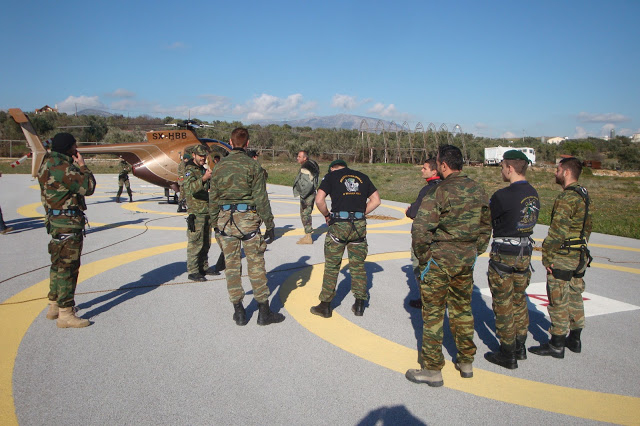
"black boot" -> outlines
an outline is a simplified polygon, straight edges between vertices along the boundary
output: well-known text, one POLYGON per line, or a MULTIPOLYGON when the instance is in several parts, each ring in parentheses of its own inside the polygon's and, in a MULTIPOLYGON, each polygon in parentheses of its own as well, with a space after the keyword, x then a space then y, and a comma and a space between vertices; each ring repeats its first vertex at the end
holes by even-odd
POLYGON ((408 301, 409 306, 413 308, 420 309, 422 308, 422 300, 420 299, 413 299, 408 301))
POLYGON ((502 343, 498 352, 489 352, 484 355, 485 359, 490 362, 498 365, 508 369, 517 369, 518 367, 515 352, 516 344, 506 345, 502 343))
POLYGON ((582 329, 576 329, 572 330, 571 329, 565 343, 566 348, 570 350, 575 353, 581 353, 581 340, 580 338, 582 329))
POLYGON ((330 302, 326 302, 322 301, 316 306, 311 307, 310 311, 312 314, 320 316, 326 318, 330 318, 332 315, 332 310, 330 302))
POLYGON ((226 264, 225 260, 224 255, 222 252, 219 257, 215 266, 216 271, 219 272, 224 271, 226 268, 226 264))
POLYGON ((129 189, 127 189, 127 190, 129 197, 129 202, 133 202, 132 195, 132 191, 129 189))
POLYGON ((565 336, 552 335, 550 341, 542 345, 535 347, 530 347, 529 351, 534 354, 544 356, 550 356, 561 359, 564 358, 565 346, 565 336))
POLYGON ((356 299, 355 303, 352 306, 352 312, 353 312, 355 316, 363 316, 363 314, 365 307, 365 302, 367 302, 363 299, 356 299))
POLYGON ((527 358, 525 343, 527 338, 526 334, 525 336, 517 336, 516 338, 515 355, 516 360, 526 360, 527 358))
POLYGON ((119 203, 120 203, 120 197, 122 193, 122 188, 120 187, 117 193, 116 198, 116 202, 119 203))
POLYGON ((233 319, 236 323, 237 325, 242 326, 246 325, 247 324, 246 313, 245 309, 243 306, 242 302, 240 302, 233 305, 234 306, 234 310, 233 319))
POLYGON ((264 302, 258 304, 259 309, 257 322, 260 326, 283 322, 285 318, 283 314, 277 313, 271 311, 269 307, 268 302, 264 302))

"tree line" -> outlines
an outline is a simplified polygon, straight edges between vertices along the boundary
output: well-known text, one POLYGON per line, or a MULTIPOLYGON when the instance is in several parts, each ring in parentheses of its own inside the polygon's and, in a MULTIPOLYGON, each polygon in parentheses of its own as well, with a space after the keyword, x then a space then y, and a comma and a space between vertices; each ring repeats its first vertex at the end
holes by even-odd
MULTIPOLYGON (((337 157, 348 158, 353 161, 377 163, 420 163, 435 153, 438 146, 447 143, 460 147, 467 161, 478 164, 484 160, 484 148, 496 146, 530 147, 535 149, 537 163, 554 163, 560 155, 572 155, 584 160, 600 161, 605 168, 628 170, 640 170, 640 144, 634 143, 627 136, 619 136, 609 140, 589 138, 567 140, 557 145, 544 143, 538 138, 526 137, 514 140, 481 137, 466 133, 453 133, 446 131, 413 132, 402 130, 391 132, 362 132, 358 130, 299 127, 275 124, 263 126, 257 125, 244 125, 250 129, 252 147, 267 154, 294 157, 299 150, 308 150, 313 157, 330 160, 337 157)), ((165 125, 179 123, 183 121, 172 117, 158 118, 145 115, 134 117, 115 115, 106 117, 91 115, 76 116, 63 113, 49 112, 40 114, 31 114, 30 118, 37 132, 45 140, 62 131, 71 133, 81 142, 115 143, 138 142, 146 140, 146 131, 168 129, 165 125)), ((230 133, 236 127, 243 126, 242 122, 206 121, 192 118, 191 122, 209 125, 196 130, 199 137, 228 141, 230 133)), ((6 111, 0 111, 0 140, 24 140, 23 132, 6 111)), ((8 146, 3 143, 0 147, 0 156, 8 156, 8 146)))

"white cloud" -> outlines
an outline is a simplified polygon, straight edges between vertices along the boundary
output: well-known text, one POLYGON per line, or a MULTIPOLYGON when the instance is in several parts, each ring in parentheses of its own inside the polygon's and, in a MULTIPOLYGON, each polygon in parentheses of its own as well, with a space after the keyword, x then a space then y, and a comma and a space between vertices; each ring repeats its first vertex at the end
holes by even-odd
POLYGON ((600 132, 600 136, 609 136, 611 131, 611 130, 615 130, 615 125, 611 123, 606 123, 608 124, 603 125, 600 132))
POLYGON ((177 41, 165 46, 165 49, 170 50, 179 50, 187 48, 187 46, 185 43, 178 41, 177 41))
POLYGON ((299 117, 301 112, 309 112, 316 108, 316 102, 304 102, 302 94, 294 94, 284 98, 280 98, 272 95, 263 94, 250 100, 244 105, 239 105, 233 108, 234 114, 245 116, 247 120, 280 119, 295 118, 299 117))
POLYGON ((479 122, 475 124, 475 129, 480 130, 484 130, 489 128, 489 126, 485 123, 479 122))
POLYGON ((580 112, 577 117, 579 121, 589 123, 618 123, 630 121, 630 118, 622 114, 616 113, 594 113, 580 112))
POLYGON ((507 139, 511 138, 515 138, 518 136, 515 133, 507 131, 500 136, 503 138, 507 138, 507 139))
POLYGON ((58 103, 58 108, 60 112, 71 113, 85 109, 93 108, 100 109, 106 109, 106 106, 100 101, 98 96, 86 96, 70 96, 63 101, 58 103))
POLYGON ((587 138, 589 135, 587 131, 582 127, 577 126, 575 130, 576 130, 572 138, 574 139, 578 139, 587 138))
POLYGON ((331 107, 336 108, 348 110, 352 110, 356 108, 358 104, 356 97, 342 94, 335 94, 332 99, 331 107))
POLYGON ((133 92, 127 90, 125 89, 119 88, 114 91, 106 94, 107 97, 118 98, 132 98, 136 96, 137 95, 133 92))
POLYGON ((393 117, 397 115, 396 107, 393 103, 387 106, 381 103, 376 103, 373 107, 368 110, 368 113, 376 114, 381 117, 393 117))

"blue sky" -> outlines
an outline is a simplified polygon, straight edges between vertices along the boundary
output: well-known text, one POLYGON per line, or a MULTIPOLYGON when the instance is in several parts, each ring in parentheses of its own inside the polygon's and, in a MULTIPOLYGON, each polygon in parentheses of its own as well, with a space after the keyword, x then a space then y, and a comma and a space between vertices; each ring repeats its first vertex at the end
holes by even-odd
POLYGON ((459 124, 465 132, 492 137, 552 136, 582 137, 607 135, 613 127, 618 135, 640 132, 640 54, 640 0, 578 1, 413 1, 381 2, 359 1, 188 1, 178 2, 92 1, 26 2, 5 2, 0 17, 0 34, 5 43, 4 65, 0 69, 0 109, 15 107, 31 110, 49 104, 67 112, 91 107, 128 115, 148 115, 249 122, 261 119, 285 120, 346 113, 405 122, 413 129, 418 124, 459 124))

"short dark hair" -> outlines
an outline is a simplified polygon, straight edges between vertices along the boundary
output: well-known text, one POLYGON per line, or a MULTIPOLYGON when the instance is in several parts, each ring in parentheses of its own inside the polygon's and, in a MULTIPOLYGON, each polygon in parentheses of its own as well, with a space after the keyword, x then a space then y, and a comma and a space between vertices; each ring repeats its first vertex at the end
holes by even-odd
POLYGON ((559 164, 562 168, 566 170, 570 170, 572 175, 576 180, 580 177, 582 169, 582 164, 580 160, 574 157, 570 157, 568 158, 564 158, 560 160, 559 164))
POLYGON ((308 160, 309 156, 309 152, 306 150, 299 150, 298 153, 303 153, 306 159, 307 158, 308 160))
POLYGON ((238 127, 232 131, 231 136, 232 146, 240 148, 245 147, 249 139, 249 132, 247 128, 238 127))
POLYGON ((249 150, 246 152, 249 157, 254 158, 254 157, 258 157, 258 152, 255 150, 249 150))
POLYGON ((511 166, 517 174, 521 175, 525 174, 528 167, 528 161, 519 159, 503 159, 504 163, 508 166, 511 166))
POLYGON ((431 170, 437 170, 437 163, 436 158, 433 158, 433 157, 426 160, 425 160, 424 164, 428 164, 431 170))
POLYGON ((452 145, 444 145, 439 147, 438 154, 438 159, 440 163, 446 163, 448 167, 452 170, 458 171, 462 170, 463 164, 463 158, 460 149, 452 145))

